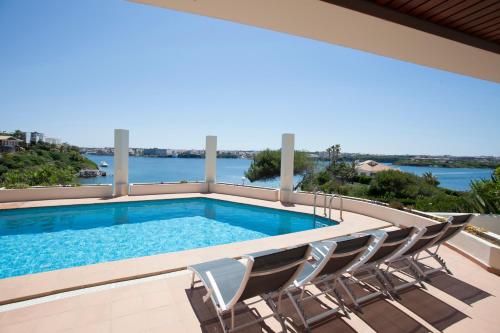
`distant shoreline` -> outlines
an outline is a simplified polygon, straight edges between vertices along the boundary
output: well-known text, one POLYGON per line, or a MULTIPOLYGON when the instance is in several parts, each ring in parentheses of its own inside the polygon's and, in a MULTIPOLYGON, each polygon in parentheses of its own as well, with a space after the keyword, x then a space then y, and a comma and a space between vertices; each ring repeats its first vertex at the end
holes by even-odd
MULTIPOLYGON (((467 160, 445 161, 410 160, 396 160, 388 162, 394 165, 402 166, 425 167, 457 168, 476 169, 494 169, 500 166, 500 165, 492 161, 485 162, 481 161, 467 160)), ((159 158, 168 158, 191 159, 204 159, 204 155, 197 155, 193 154, 191 155, 176 156, 170 155, 165 156, 153 155, 130 155, 130 157, 159 158)), ((249 157, 241 157, 239 156, 222 154, 216 157, 219 159, 238 159, 253 160, 249 157)), ((87 155, 98 156, 113 156, 113 154, 104 154, 86 153, 87 155)), ((388 163, 382 159, 375 161, 382 163, 388 163)), ((315 159, 319 161, 325 161, 325 159, 315 159)))
POLYGON ((429 167, 452 168, 458 168, 481 169, 494 169, 500 166, 500 164, 490 163, 475 162, 473 161, 464 163, 459 161, 455 162, 438 162, 432 161, 434 162, 414 161, 397 161, 392 164, 403 166, 425 167, 429 167))

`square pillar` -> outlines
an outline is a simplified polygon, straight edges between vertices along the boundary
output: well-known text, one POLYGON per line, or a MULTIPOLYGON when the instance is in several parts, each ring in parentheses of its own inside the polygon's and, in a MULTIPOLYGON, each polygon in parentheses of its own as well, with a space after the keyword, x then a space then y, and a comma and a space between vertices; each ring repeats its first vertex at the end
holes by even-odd
POLYGON ((281 159, 280 182, 280 202, 290 202, 291 193, 293 192, 293 186, 294 164, 294 134, 286 133, 282 135, 281 159))
POLYGON ((216 181, 216 171, 217 149, 217 136, 212 136, 208 135, 210 136, 206 136, 205 159, 205 181, 210 188, 210 184, 214 184, 216 181))
POLYGON ((128 179, 128 167, 129 145, 129 131, 124 129, 114 129, 114 149, 115 147, 114 156, 114 196, 121 196, 128 195, 129 188, 128 179))

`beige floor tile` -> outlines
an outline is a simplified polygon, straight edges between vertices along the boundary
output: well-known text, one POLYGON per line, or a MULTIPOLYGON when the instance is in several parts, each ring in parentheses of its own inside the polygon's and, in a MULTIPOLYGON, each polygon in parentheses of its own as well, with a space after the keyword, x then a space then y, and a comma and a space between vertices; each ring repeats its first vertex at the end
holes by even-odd
POLYGON ((139 312, 133 314, 113 319, 111 323, 111 328, 113 333, 143 332, 147 332, 147 317, 145 312, 139 312))
POLYGON ((128 315, 133 313, 140 312, 144 308, 143 297, 140 295, 136 296, 125 298, 121 298, 111 303, 111 314, 112 318, 116 318, 128 315))
POLYGON ((144 308, 147 309, 151 309, 164 306, 170 305, 174 303, 175 301, 173 297, 168 289, 164 289, 166 290, 159 290, 156 292, 150 292, 143 294, 143 300, 144 308))

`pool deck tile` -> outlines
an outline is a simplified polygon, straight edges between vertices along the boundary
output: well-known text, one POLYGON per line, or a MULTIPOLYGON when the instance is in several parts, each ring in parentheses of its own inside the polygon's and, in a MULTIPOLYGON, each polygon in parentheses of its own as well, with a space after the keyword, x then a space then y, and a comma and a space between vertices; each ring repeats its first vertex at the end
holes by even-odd
MULTIPOLYGON (((203 332, 203 329, 212 332, 221 332, 218 321, 214 321, 211 303, 197 302, 196 293, 189 292, 190 276, 187 272, 162 279, 75 296, 5 312, 0 317, 0 332, 28 332, 203 332)), ((401 301, 379 300, 372 306, 366 308, 363 314, 351 313, 351 318, 335 317, 312 331, 317 332, 347 331, 356 332, 406 332, 404 328, 410 328, 416 332, 497 332, 500 325, 500 317, 497 312, 500 307, 500 277, 486 271, 456 252, 446 247, 441 247, 440 252, 455 275, 451 276, 443 274, 433 277, 425 290, 417 288, 401 292, 401 301), (384 312, 390 310, 401 322, 391 321, 384 317, 384 312)), ((273 318, 265 321, 272 331, 279 331, 279 325, 273 318)), ((255 306, 261 316, 270 312, 263 302, 255 306)), ((251 327, 241 332, 259 332, 262 330, 251 327)), ((199 295, 205 294, 200 288, 199 295)))
MULTIPOLYGON (((388 227, 390 223, 362 215, 344 211, 343 217, 344 221, 335 226, 241 242, 164 254, 102 263, 10 278, 0 280, 0 304, 7 304, 15 301, 24 300, 70 290, 152 275, 174 271, 185 268, 189 265, 222 257, 238 257, 244 254, 275 247, 285 247, 357 232, 388 227)), ((38 207, 135 201, 204 197, 285 210, 312 214, 313 208, 309 206, 299 205, 285 205, 281 203, 219 194, 209 194, 192 193, 188 194, 153 195, 143 196, 121 197, 104 200, 98 198, 92 199, 74 199, 37 201, 18 203, 0 203, 0 209, 38 207)), ((339 211, 333 211, 332 216, 338 216, 339 211)))

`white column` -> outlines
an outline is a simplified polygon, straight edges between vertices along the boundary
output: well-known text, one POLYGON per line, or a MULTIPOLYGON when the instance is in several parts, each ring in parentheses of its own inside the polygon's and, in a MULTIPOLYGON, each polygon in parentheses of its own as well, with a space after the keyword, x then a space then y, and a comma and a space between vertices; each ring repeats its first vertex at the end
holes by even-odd
POLYGON ((286 133, 282 135, 281 159, 280 182, 280 201, 285 202, 290 202, 291 193, 293 192, 293 182, 294 160, 294 134, 286 133))
POLYGON ((124 129, 115 129, 114 134, 114 149, 115 147, 114 156, 114 195, 119 196, 128 195, 128 162, 129 140, 129 131, 124 129))
POLYGON ((205 159, 205 182, 210 185, 216 182, 216 170, 217 148, 217 136, 206 136, 205 159))

